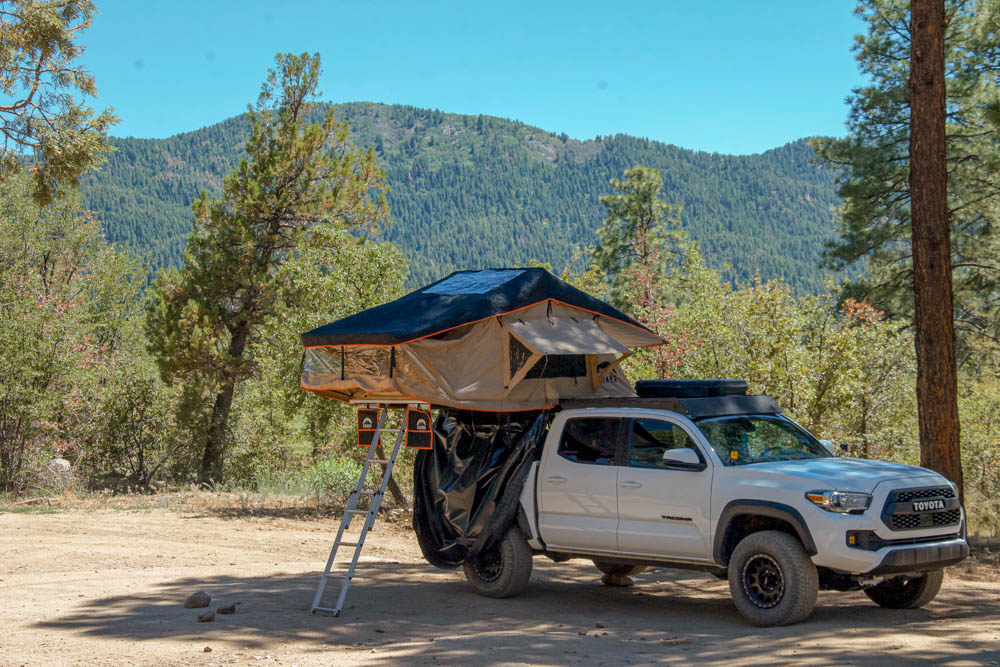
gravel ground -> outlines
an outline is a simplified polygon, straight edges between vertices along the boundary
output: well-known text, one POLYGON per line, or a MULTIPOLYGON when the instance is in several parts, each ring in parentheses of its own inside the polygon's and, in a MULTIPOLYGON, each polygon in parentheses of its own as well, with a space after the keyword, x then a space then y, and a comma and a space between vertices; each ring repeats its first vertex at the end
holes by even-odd
POLYGON ((861 593, 821 593, 816 611, 803 625, 759 630, 745 624, 730 602, 726 583, 704 574, 652 570, 635 577, 636 586, 625 589, 601 586, 598 571, 586 560, 558 564, 537 557, 531 586, 517 599, 493 600, 473 595, 460 572, 437 571, 423 561, 406 521, 378 524, 366 544, 364 559, 341 618, 309 615, 308 608, 338 522, 332 517, 287 508, 250 510, 186 505, 184 509, 61 508, 26 512, 0 512, 0 665, 352 664, 604 664, 701 663, 750 665, 797 664, 891 664, 1000 665, 1000 586, 994 549, 976 564, 955 570, 936 601, 921 611, 889 611, 878 608, 861 593), (211 624, 196 621, 201 610, 183 608, 184 598, 200 589, 212 595, 212 609, 238 602, 234 615, 217 615, 211 624))

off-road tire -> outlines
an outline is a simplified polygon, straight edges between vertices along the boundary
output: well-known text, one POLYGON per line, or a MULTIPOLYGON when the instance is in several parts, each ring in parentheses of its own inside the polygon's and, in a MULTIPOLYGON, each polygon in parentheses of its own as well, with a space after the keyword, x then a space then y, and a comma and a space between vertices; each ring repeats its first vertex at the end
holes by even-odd
POLYGON ((518 527, 514 525, 500 541, 466 561, 463 566, 466 578, 477 594, 492 598, 504 598, 517 595, 528 585, 532 570, 532 552, 518 527))
POLYGON ((593 563, 603 574, 615 576, 631 576, 636 575, 646 570, 646 566, 634 564, 625 564, 611 563, 602 561, 594 560, 593 563))
POLYGON ((924 606, 933 600, 940 590, 943 580, 943 570, 939 569, 925 573, 921 577, 896 578, 865 589, 865 594, 874 602, 883 608, 894 609, 916 609, 924 606))
POLYGON ((728 577, 731 594, 736 607, 747 620, 758 626, 779 626, 797 623, 809 616, 815 606, 819 587, 817 570, 799 540, 789 534, 778 531, 761 531, 752 533, 739 542, 728 561, 728 577))

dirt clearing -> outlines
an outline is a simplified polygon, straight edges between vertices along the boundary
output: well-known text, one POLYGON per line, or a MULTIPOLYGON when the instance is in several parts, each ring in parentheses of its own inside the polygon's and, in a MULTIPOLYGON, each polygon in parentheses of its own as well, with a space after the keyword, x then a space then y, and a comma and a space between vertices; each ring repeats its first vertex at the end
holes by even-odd
POLYGON ((763 630, 747 626, 730 601, 726 584, 708 575, 664 570, 639 574, 635 587, 624 589, 601 586, 598 572, 587 560, 558 564, 537 557, 531 586, 520 597, 497 601, 474 595, 460 572, 437 571, 423 561, 407 524, 378 523, 366 543, 365 557, 341 618, 309 615, 308 608, 338 522, 330 517, 249 516, 223 510, 181 512, 169 509, 61 509, 54 512, 0 513, 0 665, 112 664, 116 665, 245 664, 321 665, 340 664, 624 664, 710 662, 740 664, 897 664, 1000 665, 1000 582, 949 578, 938 600, 922 610, 895 612, 878 608, 861 593, 821 593, 816 611, 803 625, 763 630), (184 609, 184 598, 200 589, 212 595, 211 609, 238 602, 234 615, 217 615, 212 623, 198 623, 199 609, 184 609))

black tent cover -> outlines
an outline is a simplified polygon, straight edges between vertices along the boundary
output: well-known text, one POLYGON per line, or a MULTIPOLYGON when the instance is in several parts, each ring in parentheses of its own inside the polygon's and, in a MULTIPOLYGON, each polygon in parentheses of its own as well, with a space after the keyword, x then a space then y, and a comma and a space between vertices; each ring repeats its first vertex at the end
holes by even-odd
POLYGON ((434 428, 435 445, 433 449, 418 451, 414 468, 414 487, 413 526, 424 557, 430 564, 443 569, 453 569, 501 539, 515 522, 521 494, 532 462, 539 458, 552 413, 548 411, 530 411, 515 413, 494 413, 443 408, 440 412, 434 428))
POLYGON ((616 309, 557 278, 543 268, 495 269, 454 272, 445 278, 393 301, 317 328, 302 335, 303 347, 316 347, 346 345, 397 345, 432 335, 463 325, 524 308, 549 299, 618 320, 643 329, 647 328, 616 309))

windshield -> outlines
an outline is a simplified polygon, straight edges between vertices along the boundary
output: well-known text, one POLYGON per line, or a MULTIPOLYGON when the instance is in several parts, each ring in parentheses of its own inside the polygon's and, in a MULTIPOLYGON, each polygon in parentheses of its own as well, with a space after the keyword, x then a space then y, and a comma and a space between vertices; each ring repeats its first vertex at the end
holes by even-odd
POLYGON ((786 418, 776 415, 741 415, 722 417, 706 418, 695 421, 725 465, 741 465, 765 462, 831 457, 831 455, 815 437, 786 418))

